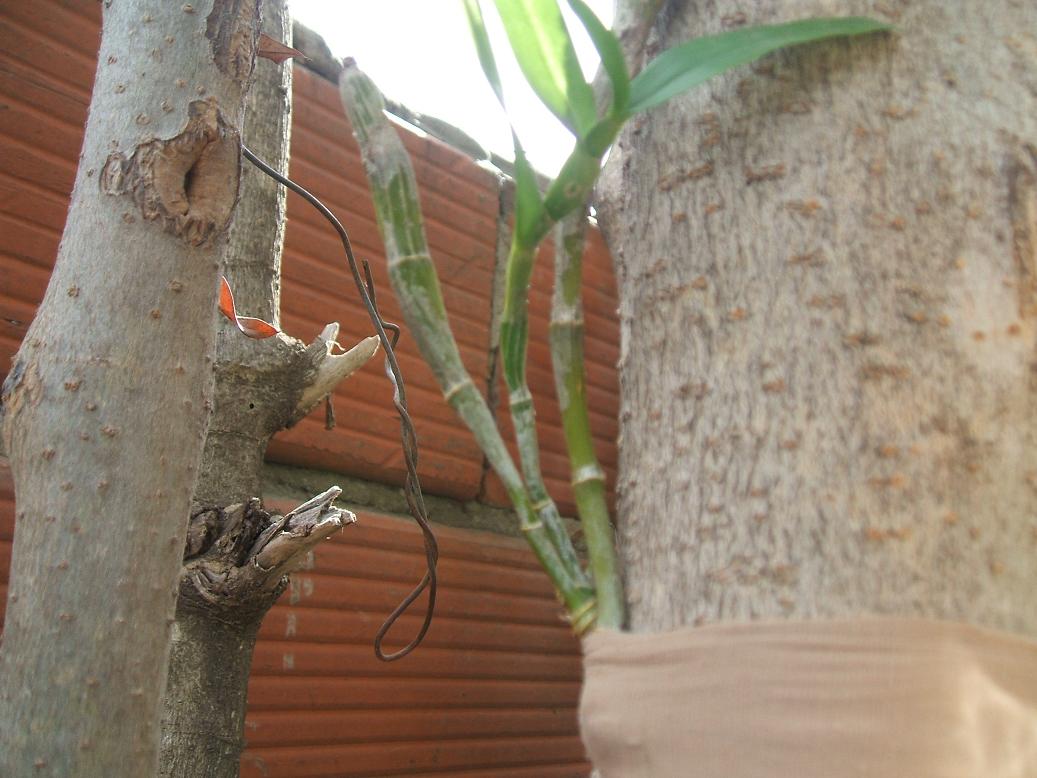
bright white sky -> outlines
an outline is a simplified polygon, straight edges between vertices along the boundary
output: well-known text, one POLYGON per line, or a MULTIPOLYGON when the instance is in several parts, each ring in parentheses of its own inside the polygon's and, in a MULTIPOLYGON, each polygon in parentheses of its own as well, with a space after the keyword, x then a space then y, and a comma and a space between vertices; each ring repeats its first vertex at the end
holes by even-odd
MULTIPOLYGON (((437 117, 464 130, 485 148, 512 160, 513 154, 509 125, 480 68, 460 0, 288 0, 293 17, 322 36, 336 57, 352 56, 386 96, 415 111, 437 117)), ((483 2, 483 13, 490 33, 509 108, 519 136, 534 167, 553 177, 572 148, 572 135, 548 112, 525 84, 491 2, 483 2)), ((580 24, 562 3, 569 28, 589 81, 597 67, 597 54, 580 24)), ((613 0, 587 0, 605 25, 611 27, 613 0)))

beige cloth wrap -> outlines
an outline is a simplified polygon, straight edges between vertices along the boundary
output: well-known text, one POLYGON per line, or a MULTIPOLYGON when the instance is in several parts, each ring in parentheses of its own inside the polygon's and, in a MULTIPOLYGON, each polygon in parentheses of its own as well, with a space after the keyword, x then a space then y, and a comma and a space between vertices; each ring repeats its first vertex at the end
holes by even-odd
POLYGON ((1037 642, 961 624, 919 619, 877 618, 862 620, 715 625, 660 634, 634 634, 597 630, 584 641, 585 679, 579 720, 588 754, 605 778, 1037 778, 1037 642))

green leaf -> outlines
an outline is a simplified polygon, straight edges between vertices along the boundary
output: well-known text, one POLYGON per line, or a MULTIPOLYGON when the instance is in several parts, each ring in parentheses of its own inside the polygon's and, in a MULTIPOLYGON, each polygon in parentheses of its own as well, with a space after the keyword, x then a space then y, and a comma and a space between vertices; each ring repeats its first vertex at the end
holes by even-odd
POLYGON ((581 0, 568 0, 569 6, 585 28, 599 55, 603 66, 611 81, 613 99, 610 112, 613 116, 623 115, 626 110, 629 97, 630 79, 619 40, 611 31, 606 28, 589 7, 581 0))
POLYGON ((545 217, 543 201, 537 182, 536 173, 528 161, 518 139, 513 134, 515 153, 515 227, 516 233, 523 245, 528 245, 531 241, 535 244, 534 236, 539 232, 539 226, 545 217))
MULTIPOLYGON (((529 162, 516 133, 512 127, 515 162, 515 172, 516 198, 515 211, 516 231, 521 235, 530 233, 542 219, 544 214, 542 199, 537 183, 536 174, 529 162)), ((499 76, 478 0, 464 0, 465 9, 482 68, 501 105, 506 108, 499 76)))
POLYGON ((528 82, 543 103, 579 138, 594 124, 596 114, 592 90, 585 80, 556 0, 496 0, 496 5, 517 60, 528 82))
POLYGON ((485 26, 478 0, 463 0, 467 17, 479 60, 484 73, 500 103, 504 107, 503 91, 493 52, 485 26))
POLYGON ((629 113, 633 114, 652 108, 724 71, 750 62, 779 48, 840 36, 855 35, 890 29, 890 25, 860 17, 814 19, 736 30, 718 35, 699 38, 664 52, 649 64, 631 83, 629 113))

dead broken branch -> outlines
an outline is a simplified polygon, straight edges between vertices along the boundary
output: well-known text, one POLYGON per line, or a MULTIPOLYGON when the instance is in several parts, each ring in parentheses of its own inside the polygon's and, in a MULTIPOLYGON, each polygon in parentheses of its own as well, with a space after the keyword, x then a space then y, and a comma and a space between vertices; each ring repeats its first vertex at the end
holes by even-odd
POLYGON ((267 608, 281 593, 287 584, 288 576, 319 543, 347 525, 356 522, 355 514, 332 505, 342 489, 334 486, 283 515, 267 512, 257 499, 229 506, 198 506, 192 511, 179 594, 185 604, 201 599, 209 606, 225 607, 230 614, 242 608, 251 613, 258 607, 267 608))

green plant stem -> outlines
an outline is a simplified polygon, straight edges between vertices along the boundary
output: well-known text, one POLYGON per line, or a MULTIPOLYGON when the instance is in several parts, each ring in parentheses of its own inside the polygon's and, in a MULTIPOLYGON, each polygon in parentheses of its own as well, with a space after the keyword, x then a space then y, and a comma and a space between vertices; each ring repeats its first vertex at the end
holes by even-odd
POLYGON ((550 328, 550 345, 555 382, 572 473, 573 492, 584 533, 598 600, 598 626, 621 630, 625 619, 624 595, 618 567, 605 489, 605 474, 597 459, 591 434, 587 403, 583 348, 584 322, 582 306, 582 258, 587 221, 582 207, 568 216, 556 227, 555 261, 555 279, 550 328))
POLYGON ((359 144, 388 261, 390 281, 421 354, 432 369, 447 401, 463 419, 501 480, 519 516, 520 527, 562 599, 577 635, 585 632, 596 622, 596 600, 569 540, 564 532, 563 553, 534 508, 535 500, 531 498, 503 442, 493 416, 464 366, 449 324, 435 268, 428 250, 417 187, 409 156, 383 112, 384 104, 381 94, 367 76, 348 60, 340 79, 341 98, 359 144))
MULTIPOLYGON (((525 483, 538 515, 565 561, 571 544, 563 526, 557 507, 548 492, 541 473, 534 407, 526 376, 528 336, 528 295, 531 275, 538 245, 547 236, 557 219, 582 208, 600 169, 600 160, 611 139, 596 157, 582 143, 578 144, 559 177, 549 188, 539 218, 533 219, 516 217, 516 223, 531 225, 527 231, 516 229, 511 244, 506 270, 504 305, 501 318, 500 345, 504 378, 508 389, 509 405, 525 483)), ((610 627, 622 623, 623 605, 611 539, 607 540, 608 557, 600 562, 592 556, 602 545, 599 530, 595 549, 590 548, 592 572, 599 569, 604 577, 601 583, 595 582, 595 587, 604 587, 610 594, 608 618, 610 627)), ((580 479, 578 486, 585 504, 589 506, 594 498, 596 474, 587 472, 589 479, 580 479)), ((609 533, 607 506, 605 506, 605 528, 609 533)), ((602 126, 619 129, 606 121, 602 126)), ((603 486, 599 498, 604 501, 603 486)))
MULTIPOLYGON (((534 251, 513 240, 507 265, 505 302, 501 321, 500 344, 505 381, 508 389, 509 404, 523 475, 533 507, 562 558, 571 567, 582 568, 555 503, 549 494, 543 480, 539 457, 539 447, 533 399, 526 380, 526 345, 528 338, 528 317, 526 304, 517 304, 511 292, 519 291, 524 297, 529 285, 529 277, 534 261, 534 251)), ((586 584, 590 587, 590 579, 585 577, 586 584)))

